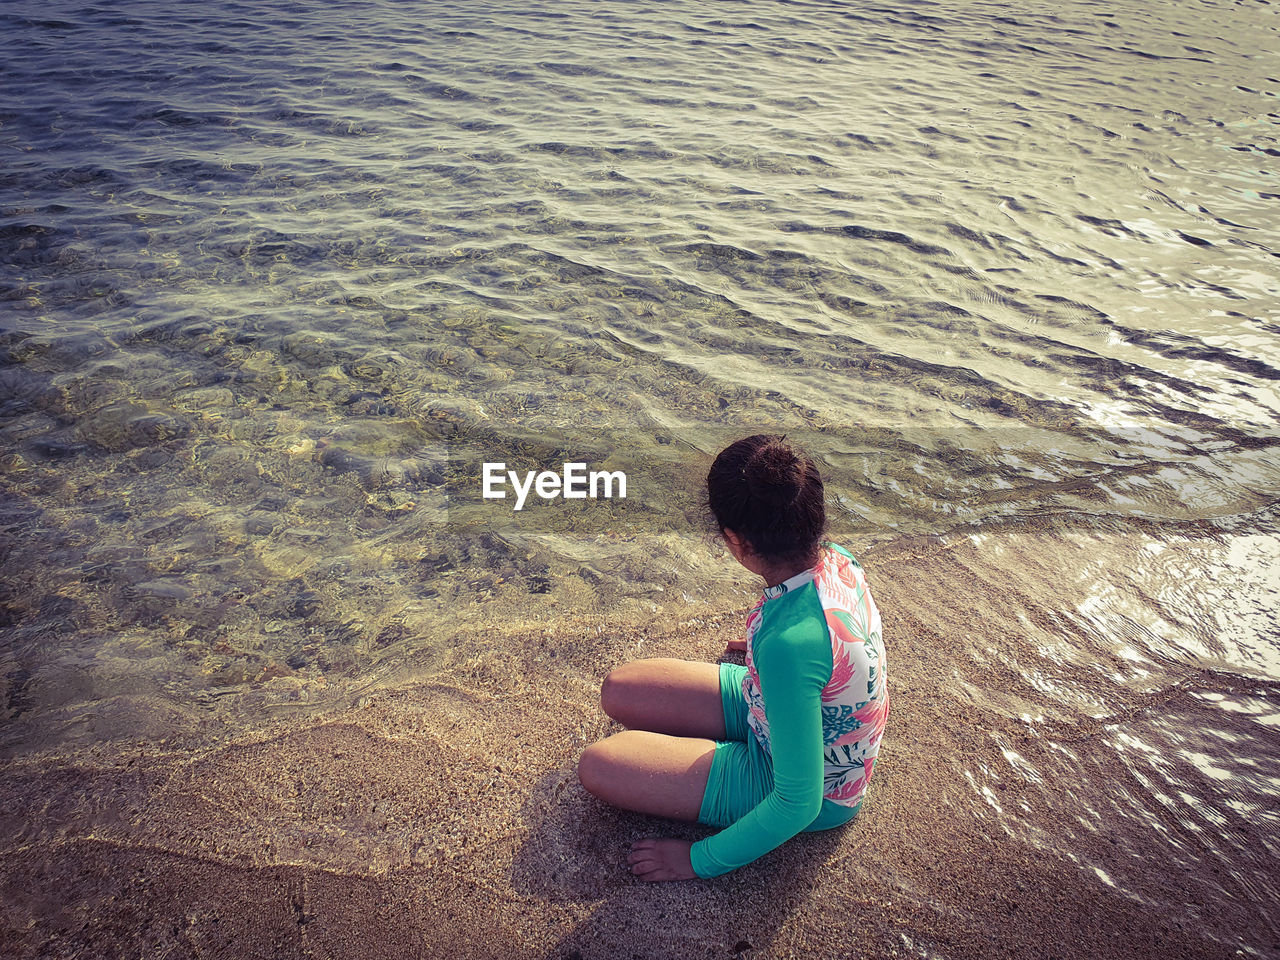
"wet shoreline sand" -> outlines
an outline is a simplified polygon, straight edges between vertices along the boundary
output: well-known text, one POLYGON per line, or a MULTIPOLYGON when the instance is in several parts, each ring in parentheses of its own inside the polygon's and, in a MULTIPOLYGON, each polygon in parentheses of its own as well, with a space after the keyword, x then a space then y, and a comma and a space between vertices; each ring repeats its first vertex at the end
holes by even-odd
POLYGON ((647 887, 627 875, 622 860, 630 840, 664 832, 694 838, 704 830, 610 810, 583 792, 572 766, 582 745, 611 730, 596 701, 598 678, 612 665, 641 655, 715 660, 740 629, 742 609, 710 611, 696 623, 576 624, 465 640, 432 677, 371 692, 359 704, 312 718, 288 717, 231 735, 192 727, 163 742, 135 740, 25 754, 0 770, 0 954, 16 957, 866 956, 1017 957, 1276 956, 1280 931, 1270 910, 1280 869, 1274 786, 1280 755, 1277 677, 1251 665, 1247 633, 1213 630, 1220 648, 1194 650, 1193 594, 1160 597, 1149 585, 1192 562, 1208 572, 1252 536, 1199 524, 1155 536, 1138 524, 1045 521, 988 532, 900 540, 862 556, 885 617, 893 700, 885 751, 862 816, 844 831, 796 838, 755 864, 719 880, 647 887), (1218 737, 1259 776, 1206 777, 1172 730, 1194 731, 1199 744, 1218 737), (1142 750, 1125 753, 1124 743, 1143 743, 1183 793, 1154 781, 1142 750), (1123 647, 1097 625, 1128 623, 1123 647), (1158 618, 1185 633, 1160 633, 1158 618))

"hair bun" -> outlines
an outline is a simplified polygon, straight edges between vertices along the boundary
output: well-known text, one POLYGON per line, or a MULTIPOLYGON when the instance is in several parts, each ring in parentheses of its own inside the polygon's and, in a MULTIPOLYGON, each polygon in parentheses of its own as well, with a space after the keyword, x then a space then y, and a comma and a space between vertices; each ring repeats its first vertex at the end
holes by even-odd
POLYGON ((708 502, 720 531, 732 531, 744 539, 755 553, 775 563, 812 565, 816 560, 826 523, 823 483, 816 464, 779 435, 757 434, 733 442, 716 456, 707 477, 708 502))
POLYGON ((796 500, 804 486, 805 474, 804 465, 791 448, 779 441, 772 441, 761 447, 748 461, 744 468, 744 475, 750 495, 772 507, 787 507, 796 500))

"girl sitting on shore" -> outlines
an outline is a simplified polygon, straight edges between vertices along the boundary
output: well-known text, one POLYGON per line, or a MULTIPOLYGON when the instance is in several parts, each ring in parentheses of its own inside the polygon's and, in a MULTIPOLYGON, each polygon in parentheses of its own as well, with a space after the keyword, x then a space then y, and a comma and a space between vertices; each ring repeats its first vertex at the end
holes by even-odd
POLYGON ((881 622, 860 565, 846 549, 821 541, 825 528, 824 488, 815 464, 776 436, 756 435, 735 442, 717 455, 707 479, 710 508, 731 553, 745 568, 765 578, 764 594, 748 616, 745 640, 728 645, 746 652, 746 667, 657 658, 626 663, 608 674, 602 688, 602 709, 628 729, 586 748, 577 768, 585 789, 608 803, 638 812, 698 822, 725 829, 695 843, 676 839, 642 839, 633 844, 628 859, 632 873, 648 881, 714 877, 753 861, 801 831, 825 830, 848 822, 859 812, 889 712, 881 622))

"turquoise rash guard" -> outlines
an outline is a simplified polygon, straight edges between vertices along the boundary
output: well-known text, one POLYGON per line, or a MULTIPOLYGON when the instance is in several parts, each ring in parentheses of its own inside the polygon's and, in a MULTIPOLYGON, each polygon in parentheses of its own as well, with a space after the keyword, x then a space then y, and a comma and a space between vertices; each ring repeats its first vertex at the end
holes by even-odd
POLYGON ((824 830, 845 823, 858 813, 874 768, 889 710, 881 621, 860 563, 841 546, 825 543, 815 566, 768 588, 748 617, 746 667, 721 664, 721 693, 727 740, 717 743, 698 821, 725 829, 691 846, 692 867, 699 877, 714 877, 753 861, 802 831, 824 830))
POLYGON ((822 692, 832 675, 832 649, 821 603, 811 582, 806 588, 791 591, 765 605, 766 615, 751 641, 769 725, 773 767, 773 789, 752 810, 724 830, 694 844, 691 851, 693 870, 700 877, 714 877, 751 862, 815 823, 821 813, 831 827, 851 817, 856 810, 824 803, 823 789, 824 775, 822 692))

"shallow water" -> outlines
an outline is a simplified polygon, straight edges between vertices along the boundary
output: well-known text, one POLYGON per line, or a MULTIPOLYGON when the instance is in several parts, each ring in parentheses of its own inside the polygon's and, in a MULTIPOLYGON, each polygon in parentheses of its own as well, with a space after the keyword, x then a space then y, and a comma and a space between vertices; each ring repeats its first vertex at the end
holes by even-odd
MULTIPOLYGON (((1101 561, 1093 605, 1053 612, 1059 630, 1092 629, 1136 676, 1163 657, 1259 683, 1280 678, 1275 602, 1280 355, 1277 142, 1276 15, 1271 4, 913 4, 910 11, 829 4, 546 3, 525 11, 492 4, 41 3, 4 6, 0 186, 0 438, 4 752, 151 735, 352 703, 370 689, 448 668, 460 638, 553 623, 566 614, 674 620, 746 602, 751 587, 707 539, 699 486, 711 456, 729 439, 760 429, 788 433, 822 462, 837 536, 858 551, 960 528, 999 546, 1005 524, 1043 515, 1115 519, 1114 539, 1150 536, 1154 580, 1101 561), (522 471, 576 461, 628 474, 626 500, 488 502, 479 496, 483 461, 522 471), (1177 584, 1202 581, 1213 603, 1190 614, 1177 584), (1183 549, 1188 528, 1229 546, 1183 549)), ((971 696, 1010 719, 1046 711, 1094 665, 1049 652, 1067 673, 1055 680, 1036 665, 1038 700, 1015 706, 979 671, 971 696)), ((1225 711, 1256 718, 1260 741, 1240 734, 1239 761, 1274 765, 1274 699, 1209 691, 1225 711)), ((1047 562, 1015 595, 1052 596, 1062 574, 1047 562)), ((1160 730, 1128 731, 1109 742, 1116 756, 1142 758, 1123 737, 1170 747, 1160 730)))

